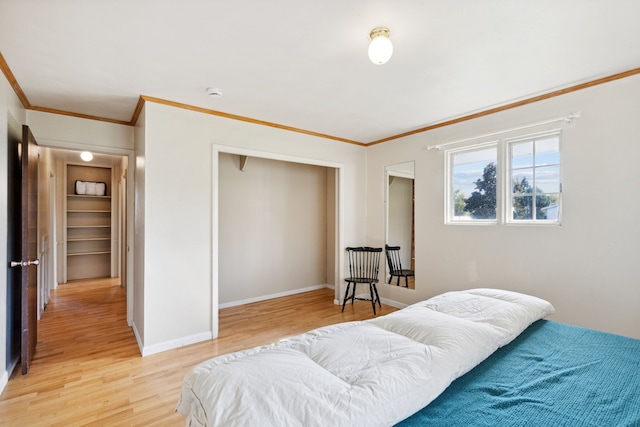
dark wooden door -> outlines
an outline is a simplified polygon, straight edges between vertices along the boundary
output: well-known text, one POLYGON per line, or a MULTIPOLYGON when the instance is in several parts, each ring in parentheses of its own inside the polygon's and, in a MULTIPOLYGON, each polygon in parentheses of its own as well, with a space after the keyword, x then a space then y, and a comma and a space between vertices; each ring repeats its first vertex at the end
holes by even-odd
POLYGON ((6 337, 7 371, 11 372, 19 362, 21 350, 21 308, 22 264, 21 241, 22 237, 21 220, 21 203, 22 178, 21 151, 22 147, 21 140, 21 130, 16 123, 19 130, 15 131, 10 127, 8 134, 7 173, 7 263, 10 267, 7 274, 7 326, 6 337))
POLYGON ((22 181, 21 190, 21 270, 21 351, 21 357, 22 375, 27 374, 30 363, 34 356, 37 340, 37 267, 39 263, 37 259, 37 217, 38 181, 38 151, 37 144, 28 126, 23 126, 21 154, 22 181))

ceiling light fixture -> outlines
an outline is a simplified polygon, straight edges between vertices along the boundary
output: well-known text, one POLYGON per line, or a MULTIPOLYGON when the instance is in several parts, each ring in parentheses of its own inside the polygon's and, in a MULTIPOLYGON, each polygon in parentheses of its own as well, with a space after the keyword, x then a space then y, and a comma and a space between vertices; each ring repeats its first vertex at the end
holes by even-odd
POLYGON ((87 151, 83 151, 80 155, 81 159, 87 162, 91 161, 93 159, 93 155, 91 152, 87 151))
POLYGON ((379 65, 386 63, 391 57, 393 53, 393 45, 389 37, 390 33, 389 29, 384 27, 377 27, 372 30, 370 34, 371 41, 368 48, 368 56, 373 63, 379 65))

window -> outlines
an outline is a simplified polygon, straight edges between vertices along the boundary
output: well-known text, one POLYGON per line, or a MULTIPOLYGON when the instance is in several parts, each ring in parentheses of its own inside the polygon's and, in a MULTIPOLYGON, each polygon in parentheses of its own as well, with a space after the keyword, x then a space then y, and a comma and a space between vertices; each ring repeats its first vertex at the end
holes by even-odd
POLYGON ((446 151, 446 175, 445 216, 447 224, 560 224, 562 187, 561 183, 560 130, 553 130, 521 137, 500 140, 446 151))
POLYGON ((510 171, 508 175, 510 178, 509 193, 506 220, 513 223, 522 222, 536 222, 559 223, 561 186, 560 179, 560 142, 559 133, 521 140, 509 141, 508 146, 510 171))
POLYGON ((447 153, 448 187, 446 214, 447 222, 456 223, 496 223, 497 217, 497 146, 495 142, 470 149, 452 150, 447 153))

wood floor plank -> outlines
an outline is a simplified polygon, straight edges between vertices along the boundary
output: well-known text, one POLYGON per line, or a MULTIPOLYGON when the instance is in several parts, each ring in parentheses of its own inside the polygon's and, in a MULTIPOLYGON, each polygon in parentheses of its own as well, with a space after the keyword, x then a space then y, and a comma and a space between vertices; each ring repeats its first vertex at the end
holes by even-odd
MULTIPOLYGON (((126 292, 115 279, 92 279, 70 282, 56 289, 38 327, 38 343, 34 359, 28 375, 22 376, 16 369, 0 398, 0 426, 77 426, 94 425, 117 426, 183 426, 186 418, 175 412, 183 376, 195 365, 214 356, 274 342, 322 326, 347 321, 372 318, 371 303, 357 300, 353 306, 348 303, 343 314, 340 307, 333 304, 334 291, 326 289, 219 310, 220 332, 217 339, 141 358, 132 330, 126 324, 126 292)), ((378 314, 393 312, 395 308, 383 305, 378 314)))

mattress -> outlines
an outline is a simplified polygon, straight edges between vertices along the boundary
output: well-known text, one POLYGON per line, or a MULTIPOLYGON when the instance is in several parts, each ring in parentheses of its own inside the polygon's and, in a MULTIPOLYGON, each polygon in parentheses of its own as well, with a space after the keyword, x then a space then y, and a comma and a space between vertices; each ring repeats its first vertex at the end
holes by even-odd
POLYGON ((365 321, 343 323, 322 328, 276 343, 213 358, 196 366, 185 376, 177 410, 186 416, 187 426, 242 426, 253 425, 270 426, 388 426, 401 421, 432 401, 454 380, 470 370, 500 347, 509 343, 532 323, 552 313, 554 308, 546 301, 529 295, 493 289, 476 289, 443 294, 390 314, 365 321))

